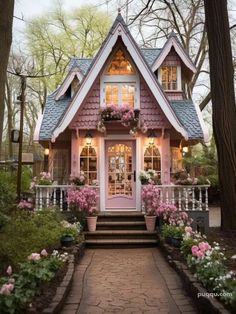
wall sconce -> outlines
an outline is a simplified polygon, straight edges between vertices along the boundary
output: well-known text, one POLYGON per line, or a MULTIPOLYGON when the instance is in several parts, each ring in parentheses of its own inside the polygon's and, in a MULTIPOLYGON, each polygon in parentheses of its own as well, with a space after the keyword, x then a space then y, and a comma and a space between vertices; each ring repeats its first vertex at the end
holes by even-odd
POLYGON ((49 148, 45 148, 44 151, 44 155, 47 156, 49 155, 49 148))
POLYGON ((86 140, 86 144, 87 146, 91 146, 93 136, 92 135, 90 132, 86 132, 85 138, 86 140))
POLYGON ((154 131, 152 130, 149 134, 148 136, 149 140, 149 144, 150 146, 154 145, 154 138, 156 138, 156 135, 154 131))

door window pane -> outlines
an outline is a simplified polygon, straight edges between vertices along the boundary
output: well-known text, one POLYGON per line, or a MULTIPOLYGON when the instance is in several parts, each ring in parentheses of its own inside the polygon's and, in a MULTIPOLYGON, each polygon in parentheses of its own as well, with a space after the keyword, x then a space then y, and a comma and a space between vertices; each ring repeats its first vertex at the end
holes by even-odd
POLYGON ((116 145, 108 147, 108 195, 110 196, 121 195, 132 196, 132 150, 129 146, 122 144, 116 144, 116 145))

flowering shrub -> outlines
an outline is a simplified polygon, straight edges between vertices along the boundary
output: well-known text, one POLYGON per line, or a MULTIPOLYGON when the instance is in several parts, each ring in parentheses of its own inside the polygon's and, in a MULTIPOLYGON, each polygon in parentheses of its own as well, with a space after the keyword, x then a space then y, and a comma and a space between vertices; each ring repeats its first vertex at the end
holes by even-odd
POLYGON ((160 175, 157 173, 158 172, 152 169, 147 170, 149 171, 143 171, 145 170, 140 171, 140 173, 139 178, 142 184, 155 184, 159 185, 161 184, 160 175))
POLYGON ((189 217, 187 213, 186 212, 182 212, 172 211, 168 219, 168 223, 172 225, 184 227, 185 225, 190 226, 193 221, 193 219, 189 217))
POLYGON ((78 186, 85 185, 86 179, 85 173, 82 171, 81 171, 78 176, 74 176, 70 175, 70 182, 73 184, 78 186))
POLYGON ((62 222, 61 220, 62 227, 63 225, 62 237, 69 236, 76 238, 79 234, 81 229, 81 225, 80 222, 69 223, 68 221, 64 220, 62 222))
POLYGON ((170 217, 172 213, 176 212, 177 210, 176 206, 171 204, 162 203, 156 210, 156 212, 157 216, 161 217, 166 221, 167 221, 169 217, 170 217))
POLYGON ((35 185, 51 185, 53 182, 53 180, 52 180, 50 172, 41 172, 39 176, 40 177, 34 177, 32 182, 31 183, 30 188, 33 189, 35 185))
POLYGON ((78 190, 72 190, 68 192, 68 204, 74 206, 80 210, 78 211, 84 211, 88 215, 92 215, 96 214, 97 209, 96 208, 98 198, 98 194, 96 190, 88 186, 86 186, 78 190))
POLYGON ((164 224, 162 227, 161 233, 164 238, 172 237, 175 238, 182 239, 182 238, 184 231, 182 227, 172 225, 168 224, 164 224))
POLYGON ((145 124, 141 124, 139 120, 139 111, 138 109, 132 110, 134 109, 130 109, 129 105, 122 104, 124 105, 120 106, 114 105, 109 105, 104 109, 101 110, 101 119, 97 124, 97 130, 100 132, 104 133, 106 130, 105 121, 115 121, 120 120, 122 125, 126 127, 131 127, 130 131, 129 133, 133 136, 134 136, 138 133, 137 132, 139 128, 143 133, 147 133, 147 128, 145 124))
POLYGON ((146 215, 156 215, 156 210, 159 206, 160 202, 160 190, 157 186, 150 184, 148 185, 143 187, 141 195, 142 199, 142 203, 145 209, 146 215))
POLYGON ((28 200, 22 200, 18 203, 17 207, 18 209, 31 210, 33 209, 33 205, 31 201, 30 200, 26 201, 28 200))
POLYGON ((16 313, 25 312, 26 304, 30 302, 35 295, 39 294, 42 283, 50 281, 54 276, 56 271, 63 265, 66 260, 57 255, 53 254, 50 257, 45 249, 38 253, 32 253, 28 258, 28 260, 20 264, 19 273, 13 273, 11 265, 6 270, 7 276, 0 278, 0 305, 1 313, 16 313))

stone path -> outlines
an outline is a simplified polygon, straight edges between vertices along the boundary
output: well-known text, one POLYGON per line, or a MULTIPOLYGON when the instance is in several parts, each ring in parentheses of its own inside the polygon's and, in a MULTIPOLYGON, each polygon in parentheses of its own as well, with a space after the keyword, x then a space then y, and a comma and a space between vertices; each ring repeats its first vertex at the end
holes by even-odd
POLYGON ((106 249, 86 250, 84 256, 76 268, 71 291, 60 314, 93 314, 108 313, 137 314, 141 313, 154 314, 161 314, 168 313, 172 314, 185 313, 197 313, 192 301, 186 294, 182 286, 181 280, 172 268, 168 264, 162 256, 158 248, 144 248, 140 249, 106 249))

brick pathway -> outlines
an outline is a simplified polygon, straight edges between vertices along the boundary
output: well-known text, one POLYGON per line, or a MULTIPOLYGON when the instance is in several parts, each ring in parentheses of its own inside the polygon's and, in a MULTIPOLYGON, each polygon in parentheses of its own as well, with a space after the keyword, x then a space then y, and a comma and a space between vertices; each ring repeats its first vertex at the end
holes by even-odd
POLYGON ((142 313, 157 314, 168 313, 172 314, 185 313, 197 313, 192 301, 186 294, 183 288, 179 277, 163 258, 158 248, 143 248, 141 249, 106 249, 86 250, 85 255, 77 266, 70 295, 68 296, 61 314, 89 314, 106 313, 137 314, 142 313))

